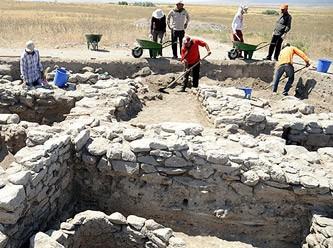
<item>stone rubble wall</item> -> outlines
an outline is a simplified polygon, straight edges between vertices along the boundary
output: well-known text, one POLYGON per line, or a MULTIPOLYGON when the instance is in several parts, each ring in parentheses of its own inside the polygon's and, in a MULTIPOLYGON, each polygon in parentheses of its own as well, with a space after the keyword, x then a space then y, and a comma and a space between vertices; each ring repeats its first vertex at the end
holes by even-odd
POLYGON ((87 189, 79 192, 82 209, 100 209, 109 213, 118 209, 125 213, 138 212, 142 215, 160 219, 172 226, 183 226, 188 229, 206 226, 200 229, 230 239, 236 238, 271 247, 294 247, 300 244, 307 230, 308 224, 307 219, 313 209, 322 208, 329 212, 332 208, 333 176, 332 169, 326 166, 333 163, 333 148, 324 148, 312 153, 302 147, 285 145, 285 141, 278 137, 262 135, 256 138, 247 134, 231 134, 228 138, 216 136, 215 130, 205 130, 197 125, 165 123, 140 129, 120 124, 104 125, 92 128, 91 137, 81 152, 77 153, 79 159, 76 163, 75 183, 77 188, 87 189), (285 226, 289 226, 286 233, 285 226), (250 241, 245 239, 251 237, 250 241))
POLYGON ((320 148, 333 146, 333 113, 314 114, 314 107, 303 102, 293 97, 285 97, 278 106, 269 107, 269 102, 263 99, 254 99, 250 100, 244 99, 244 91, 234 88, 227 88, 200 86, 198 92, 198 98, 202 105, 209 119, 214 123, 215 127, 231 129, 235 130, 240 129, 254 135, 258 135, 262 133, 269 134, 285 138, 289 144, 301 145, 311 150, 316 150, 320 148))
POLYGON ((163 226, 151 219, 148 220, 144 218, 133 215, 128 216, 127 218, 118 212, 108 215, 102 212, 89 210, 75 215, 74 219, 70 219, 65 222, 61 223, 59 230, 50 230, 45 233, 40 232, 30 238, 30 248, 40 248, 55 247, 59 248, 63 247, 70 248, 86 247, 93 248, 101 247, 108 248, 108 247, 131 248, 139 247, 146 248, 186 248, 185 242, 180 239, 175 237, 172 229, 163 226))
POLYGON ((333 247, 333 218, 328 218, 327 216, 319 214, 313 214, 311 222, 310 233, 306 238, 305 244, 301 247, 304 248, 329 248, 333 247))
MULTIPOLYGON (((84 115, 101 116, 101 118, 110 121, 111 119, 124 120, 128 120, 142 109, 142 105, 136 94, 137 84, 132 80, 117 80, 106 77, 102 80, 98 80, 101 75, 88 72, 84 74, 79 74, 71 75, 71 81, 76 80, 77 87, 73 82, 67 90, 60 89, 50 84, 50 89, 40 88, 29 89, 22 85, 20 81, 8 82, 0 84, 0 113, 14 113, 20 116, 21 120, 40 123, 50 124, 63 121, 66 114, 74 115, 75 119, 79 115, 84 115)), ((7 120, 5 114, 1 120, 0 118, 0 123, 17 121, 11 119, 7 120)))
POLYGON ((71 156, 71 138, 67 135, 63 135, 54 137, 43 144, 33 147, 25 147, 15 154, 15 161, 7 170, 0 174, 0 247, 13 248, 19 247, 26 240, 36 231, 45 229, 51 222, 63 215, 67 212, 71 212, 72 203, 72 183, 73 169, 70 162, 71 156))

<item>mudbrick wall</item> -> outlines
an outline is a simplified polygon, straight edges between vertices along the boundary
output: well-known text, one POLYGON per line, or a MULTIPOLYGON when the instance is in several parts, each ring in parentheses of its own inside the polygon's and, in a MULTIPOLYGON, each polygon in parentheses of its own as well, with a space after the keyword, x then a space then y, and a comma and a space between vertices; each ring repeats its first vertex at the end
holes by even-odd
POLYGON ((172 229, 163 226, 151 219, 148 220, 144 218, 133 215, 129 215, 127 218, 120 213, 116 212, 110 215, 97 211, 88 210, 77 214, 74 218, 62 223, 59 230, 49 230, 46 234, 41 232, 38 233, 30 239, 30 248, 44 248, 48 247, 61 248, 67 247, 68 248, 138 248, 186 248, 184 241, 174 236, 172 229))
POLYGON ((275 106, 270 106, 267 100, 257 98, 250 100, 244 98, 244 91, 234 88, 226 88, 207 86, 200 86, 198 92, 198 98, 207 114, 210 120, 214 123, 215 127, 224 128, 237 131, 239 128, 251 134, 256 135, 263 133, 285 138, 289 144, 301 145, 311 150, 315 150, 322 147, 333 147, 333 113, 328 113, 314 114, 314 107, 305 103, 294 97, 286 97, 275 106))

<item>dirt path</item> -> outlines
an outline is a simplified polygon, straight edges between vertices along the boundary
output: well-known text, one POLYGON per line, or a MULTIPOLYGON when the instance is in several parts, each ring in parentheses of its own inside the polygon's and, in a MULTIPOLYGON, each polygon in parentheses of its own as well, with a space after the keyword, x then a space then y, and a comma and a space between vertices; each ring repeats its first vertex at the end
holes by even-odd
POLYGON ((187 248, 238 248, 255 248, 251 245, 239 242, 232 242, 223 240, 216 237, 210 236, 190 236, 183 233, 177 232, 176 235, 177 237, 181 238, 186 242, 187 248))
POLYGON ((180 87, 175 88, 177 89, 168 90, 169 94, 163 94, 163 100, 148 101, 141 112, 139 113, 137 117, 131 120, 131 124, 132 123, 155 124, 163 122, 179 122, 196 123, 200 124, 205 127, 211 127, 211 124, 203 112, 198 100, 196 98, 192 93, 191 90, 187 90, 187 92, 178 92, 180 87))

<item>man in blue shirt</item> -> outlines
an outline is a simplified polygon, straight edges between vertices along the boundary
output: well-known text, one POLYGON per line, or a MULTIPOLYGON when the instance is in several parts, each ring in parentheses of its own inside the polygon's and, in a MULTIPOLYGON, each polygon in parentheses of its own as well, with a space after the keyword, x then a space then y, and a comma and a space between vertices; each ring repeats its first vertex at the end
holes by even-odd
POLYGON ((33 41, 29 41, 26 43, 26 47, 20 59, 20 65, 21 77, 24 83, 28 86, 34 86, 41 85, 42 83, 42 77, 43 67, 40 61, 40 57, 39 52, 35 47, 33 41))

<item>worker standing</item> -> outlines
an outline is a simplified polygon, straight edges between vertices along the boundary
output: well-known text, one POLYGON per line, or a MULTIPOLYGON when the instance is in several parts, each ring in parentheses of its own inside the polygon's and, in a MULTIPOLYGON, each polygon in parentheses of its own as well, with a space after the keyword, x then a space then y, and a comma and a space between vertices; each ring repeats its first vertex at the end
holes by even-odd
POLYGON ((181 0, 177 0, 176 3, 176 8, 170 11, 167 17, 167 24, 171 31, 172 47, 173 55, 173 59, 177 59, 178 58, 177 51, 177 40, 179 43, 180 51, 182 48, 182 41, 185 35, 185 30, 187 29, 190 19, 190 17, 187 11, 185 10, 183 1, 181 0))
POLYGON ((310 66, 310 61, 308 57, 304 52, 297 48, 287 43, 283 48, 279 57, 278 62, 278 67, 275 74, 273 88, 273 92, 276 93, 277 91, 280 79, 284 73, 286 73, 288 80, 284 88, 283 95, 287 96, 289 91, 292 86, 294 79, 293 57, 295 54, 302 58, 305 62, 307 67, 310 66))
POLYGON ((154 42, 156 42, 163 43, 163 39, 166 32, 166 17, 163 11, 164 10, 158 9, 153 12, 151 22, 151 34, 154 42))
MULTIPOLYGON (((188 36, 186 36, 183 41, 183 45, 181 53, 181 61, 185 63, 185 68, 188 69, 194 66, 192 70, 193 86, 195 88, 197 88, 199 84, 200 70, 200 57, 199 46, 204 47, 205 47, 208 53, 209 56, 211 53, 210 49, 207 43, 199 39, 194 39, 188 36)), ((181 92, 185 92, 186 87, 188 87, 188 82, 190 73, 189 71, 186 75, 185 73, 185 78, 181 92)))
POLYGON ((276 24, 269 49, 269 52, 266 58, 263 59, 267 60, 271 60, 275 48, 275 50, 274 58, 277 62, 280 53, 281 47, 283 41, 286 37, 286 34, 290 31, 291 27, 292 18, 288 11, 288 5, 286 4, 282 4, 280 10, 281 8, 281 15, 277 21, 276 24))
MULTIPOLYGON (((243 15, 248 12, 248 7, 244 5, 241 5, 238 10, 234 17, 232 24, 233 40, 235 41, 244 42, 242 30, 243 30, 243 22, 244 18, 243 15)), ((240 57, 242 57, 241 51, 238 51, 239 58, 240 57)))

